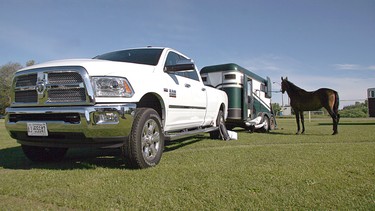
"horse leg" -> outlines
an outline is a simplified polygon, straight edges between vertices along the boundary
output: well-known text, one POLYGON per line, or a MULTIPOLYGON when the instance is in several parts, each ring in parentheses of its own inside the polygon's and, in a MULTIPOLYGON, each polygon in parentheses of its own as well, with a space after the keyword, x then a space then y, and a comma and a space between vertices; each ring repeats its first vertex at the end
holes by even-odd
POLYGON ((296 120, 297 126, 297 130, 296 134, 300 134, 300 128, 299 115, 299 111, 295 111, 296 120))
POLYGON ((304 134, 305 130, 304 121, 304 115, 303 111, 300 112, 302 127, 302 133, 300 134, 304 134))
POLYGON ((327 110, 331 117, 333 121, 333 134, 331 135, 335 135, 338 134, 338 129, 339 115, 331 110, 328 110, 327 108, 327 110))

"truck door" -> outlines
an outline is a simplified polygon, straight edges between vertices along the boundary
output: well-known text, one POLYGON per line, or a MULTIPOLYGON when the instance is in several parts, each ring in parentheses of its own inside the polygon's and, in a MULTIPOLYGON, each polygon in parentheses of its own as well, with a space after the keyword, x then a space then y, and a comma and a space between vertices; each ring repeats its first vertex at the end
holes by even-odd
MULTIPOLYGON (((168 122, 166 123, 170 129, 181 129, 197 127, 201 126, 203 124, 206 112, 206 91, 203 84, 200 80, 196 70, 181 71, 168 74, 172 80, 173 88, 174 86, 172 93, 169 94, 174 96, 170 99, 168 109, 168 122), (170 122, 170 125, 167 123, 170 122)), ((182 59, 187 59, 174 52, 169 52, 166 61, 166 65, 172 65, 177 64, 178 61, 182 59)))

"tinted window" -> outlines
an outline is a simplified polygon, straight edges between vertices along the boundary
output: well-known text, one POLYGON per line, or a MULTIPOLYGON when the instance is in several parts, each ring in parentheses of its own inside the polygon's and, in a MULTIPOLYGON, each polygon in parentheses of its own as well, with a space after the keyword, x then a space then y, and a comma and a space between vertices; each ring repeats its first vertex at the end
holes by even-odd
MULTIPOLYGON (((165 65, 166 66, 170 65, 174 65, 178 64, 178 61, 182 60, 186 60, 188 59, 176 53, 172 52, 170 52, 167 57, 165 65)), ((190 70, 186 71, 180 71, 173 74, 188 78, 199 81, 199 77, 196 71, 194 70, 190 70)))
POLYGON ((94 59, 108 60, 112 61, 125 62, 140 64, 151 65, 156 66, 158 63, 163 49, 133 49, 129 50, 125 50, 113 52, 108 53, 94 57, 94 59))

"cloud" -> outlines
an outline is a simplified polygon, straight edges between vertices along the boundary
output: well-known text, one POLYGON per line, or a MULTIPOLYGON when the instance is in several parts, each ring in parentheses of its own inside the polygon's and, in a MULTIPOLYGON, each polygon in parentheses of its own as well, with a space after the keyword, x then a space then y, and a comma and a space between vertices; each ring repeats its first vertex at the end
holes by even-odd
POLYGON ((340 70, 375 70, 375 65, 367 66, 356 64, 335 64, 333 65, 335 69, 340 70))

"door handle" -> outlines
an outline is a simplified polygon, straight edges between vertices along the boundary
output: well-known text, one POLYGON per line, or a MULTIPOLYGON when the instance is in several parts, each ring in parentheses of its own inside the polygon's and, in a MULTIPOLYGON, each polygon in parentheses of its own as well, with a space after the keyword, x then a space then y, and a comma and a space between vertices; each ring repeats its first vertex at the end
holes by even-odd
POLYGON ((190 88, 192 86, 189 84, 185 84, 186 89, 187 88, 190 88))

